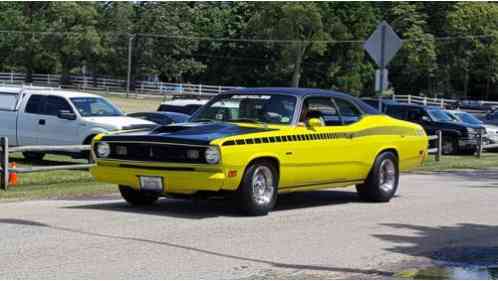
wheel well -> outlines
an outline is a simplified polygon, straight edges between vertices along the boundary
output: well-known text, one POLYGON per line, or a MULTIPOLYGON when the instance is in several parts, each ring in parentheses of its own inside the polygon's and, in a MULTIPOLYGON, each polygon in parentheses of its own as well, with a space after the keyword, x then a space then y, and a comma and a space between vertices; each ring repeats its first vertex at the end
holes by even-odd
POLYGON ((397 150, 393 148, 387 148, 389 149, 385 149, 379 152, 378 155, 379 155, 385 152, 392 152, 396 157, 396 161, 400 162, 399 161, 399 155, 397 150))
POLYGON ((84 141, 83 144, 85 145, 90 144, 94 137, 98 135, 97 134, 93 134, 88 136, 87 136, 84 141))
MULTIPOLYGON (((277 172, 277 184, 279 183, 280 173, 280 167, 278 159, 274 157, 267 156, 265 157, 259 157, 254 159, 249 162, 245 169, 246 171, 248 167, 249 167, 253 164, 262 161, 267 161, 271 163, 275 168, 277 172)), ((245 170, 244 172, 245 175, 245 170)))

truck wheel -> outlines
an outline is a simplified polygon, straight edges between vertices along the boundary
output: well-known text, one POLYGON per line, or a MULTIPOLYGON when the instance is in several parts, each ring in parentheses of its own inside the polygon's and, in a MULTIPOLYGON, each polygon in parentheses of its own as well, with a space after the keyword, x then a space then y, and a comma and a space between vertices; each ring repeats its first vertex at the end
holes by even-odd
POLYGON ((363 184, 355 185, 359 196, 362 200, 373 202, 388 202, 395 195, 399 182, 399 170, 397 158, 393 152, 384 152, 378 155, 370 172, 366 180, 363 184))
POLYGON ((277 170, 271 162, 267 161, 259 161, 250 165, 247 169, 240 185, 237 191, 237 195, 240 206, 243 212, 249 215, 256 216, 266 215, 270 211, 272 210, 275 205, 277 199, 278 189, 277 184, 278 174, 277 170))
POLYGON ((445 141, 443 138, 442 149, 442 154, 447 155, 455 154, 457 151, 457 144, 455 140, 450 140, 446 139, 445 141))
POLYGON ((45 153, 41 152, 23 152, 23 155, 26 160, 31 161, 40 161, 44 159, 45 153))
POLYGON ((158 194, 142 192, 127 186, 124 186, 120 185, 119 188, 120 192, 122 196, 129 204, 138 206, 142 205, 150 205, 154 203, 158 200, 159 196, 158 194))

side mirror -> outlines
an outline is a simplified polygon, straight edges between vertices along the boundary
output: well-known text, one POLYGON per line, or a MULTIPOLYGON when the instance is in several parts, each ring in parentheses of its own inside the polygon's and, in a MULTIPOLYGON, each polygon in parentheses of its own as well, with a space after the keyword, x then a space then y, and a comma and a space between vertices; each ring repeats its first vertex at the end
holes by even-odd
POLYGON ((76 114, 72 112, 65 110, 61 110, 58 115, 58 118, 68 120, 76 120, 76 114))
POLYGON ((318 118, 310 118, 307 123, 308 127, 314 128, 315 127, 322 127, 323 125, 322 121, 318 118))
POLYGON ((422 121, 425 122, 430 122, 431 121, 429 117, 425 115, 424 114, 421 118, 422 121))

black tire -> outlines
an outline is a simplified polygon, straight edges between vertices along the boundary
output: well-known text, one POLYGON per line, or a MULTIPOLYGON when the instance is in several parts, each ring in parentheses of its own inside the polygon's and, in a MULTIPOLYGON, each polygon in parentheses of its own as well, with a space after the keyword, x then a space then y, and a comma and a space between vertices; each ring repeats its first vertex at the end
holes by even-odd
POLYGON ((154 203, 158 200, 159 196, 158 194, 152 193, 141 192, 137 190, 127 186, 124 186, 120 185, 119 188, 121 194, 124 199, 130 204, 136 206, 150 205, 154 203))
POLYGON ((450 155, 457 154, 458 150, 458 145, 456 140, 448 139, 444 139, 443 137, 442 150, 442 154, 445 155, 450 155))
MULTIPOLYGON (((278 189, 278 173, 277 169, 271 161, 261 160, 253 163, 248 166, 236 194, 240 209, 247 215, 258 216, 267 215, 274 207, 277 201, 278 189), (265 185, 260 191, 264 190, 264 194, 257 194, 256 187, 253 187, 258 179, 264 179, 265 185)), ((263 184, 260 180, 259 183, 263 184)))
POLYGON ((396 156, 393 152, 387 151, 378 155, 370 172, 366 180, 363 184, 356 185, 356 187, 359 197, 363 200, 371 202, 388 202, 395 194, 397 190, 399 182, 399 173, 398 160, 396 156), (382 183, 381 169, 388 169, 392 166, 387 167, 384 165, 390 165, 387 163, 392 163, 393 173, 392 185, 386 185, 382 183))
POLYGON ((31 161, 40 161, 44 159, 45 153, 41 152, 23 152, 23 155, 26 160, 31 161))

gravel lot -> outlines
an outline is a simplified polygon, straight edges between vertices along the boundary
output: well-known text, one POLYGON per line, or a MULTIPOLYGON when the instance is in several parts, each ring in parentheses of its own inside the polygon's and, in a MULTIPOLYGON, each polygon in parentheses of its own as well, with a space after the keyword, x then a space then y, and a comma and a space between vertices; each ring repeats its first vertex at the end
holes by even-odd
POLYGON ((364 203, 359 201, 353 189, 336 189, 281 196, 277 209, 266 217, 244 217, 233 211, 226 200, 213 200, 196 202, 164 199, 154 206, 139 208, 129 207, 118 195, 95 199, 55 200, 0 203, 0 279, 20 278, 25 279, 188 279, 207 278, 211 279, 302 278, 371 278, 388 277, 398 270, 416 262, 425 260, 463 262, 471 256, 472 261, 498 257, 498 171, 467 171, 463 172, 428 174, 410 174, 402 176, 399 196, 387 204, 364 203))

